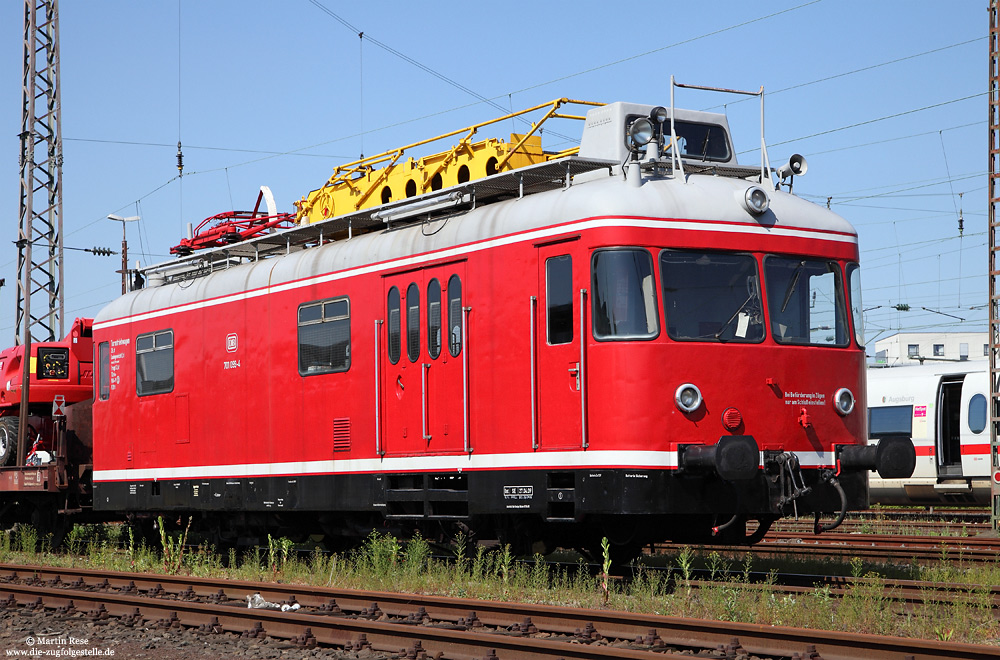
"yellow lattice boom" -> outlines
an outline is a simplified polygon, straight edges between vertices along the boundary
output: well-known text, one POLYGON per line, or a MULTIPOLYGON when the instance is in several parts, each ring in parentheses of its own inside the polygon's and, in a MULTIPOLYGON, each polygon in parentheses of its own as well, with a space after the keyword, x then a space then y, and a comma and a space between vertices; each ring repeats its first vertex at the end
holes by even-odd
POLYGON ((568 104, 595 106, 604 104, 563 98, 376 155, 338 166, 326 184, 295 203, 297 208, 296 221, 303 225, 464 183, 473 180, 577 153, 578 147, 558 152, 543 152, 539 129, 546 120, 554 118, 584 120, 585 116, 560 113, 558 108, 568 104), (475 142, 471 141, 480 128, 529 113, 545 111, 544 115, 524 134, 511 134, 509 143, 497 138, 489 138, 475 142), (463 134, 457 143, 449 150, 417 158, 406 156, 408 150, 463 134))

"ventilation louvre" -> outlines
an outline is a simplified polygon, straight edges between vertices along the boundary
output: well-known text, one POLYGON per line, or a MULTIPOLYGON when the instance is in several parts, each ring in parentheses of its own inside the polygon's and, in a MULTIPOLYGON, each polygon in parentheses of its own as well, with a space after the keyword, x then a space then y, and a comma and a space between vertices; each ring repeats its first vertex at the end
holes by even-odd
POLYGON ((345 451, 349 451, 351 447, 350 418, 338 418, 334 419, 333 430, 333 452, 345 451))

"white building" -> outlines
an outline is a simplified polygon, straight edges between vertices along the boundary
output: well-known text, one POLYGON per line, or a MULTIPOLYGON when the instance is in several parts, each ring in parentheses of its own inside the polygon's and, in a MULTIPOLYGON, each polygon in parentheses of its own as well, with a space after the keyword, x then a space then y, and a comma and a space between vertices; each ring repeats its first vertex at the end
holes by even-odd
POLYGON ((955 361, 971 359, 981 359, 988 356, 989 341, 988 332, 903 332, 876 341, 874 348, 875 365, 886 366, 936 360, 947 361, 955 361))

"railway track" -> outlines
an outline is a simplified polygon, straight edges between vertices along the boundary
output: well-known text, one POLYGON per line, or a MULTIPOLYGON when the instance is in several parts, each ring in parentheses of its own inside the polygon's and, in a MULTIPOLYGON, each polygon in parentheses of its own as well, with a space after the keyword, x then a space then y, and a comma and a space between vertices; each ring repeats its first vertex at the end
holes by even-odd
POLYGON ((821 658, 828 660, 911 657, 916 660, 1000 658, 999 647, 699 620, 630 613, 460 599, 173 576, 116 573, 91 570, 9 565, 0 567, 0 604, 5 616, 18 611, 63 613, 130 626, 201 628, 206 634, 232 633, 283 638, 306 649, 319 645, 398 653, 402 647, 408 657, 540 659, 653 658, 736 657, 743 653, 762 658, 821 658), (246 597, 256 593, 265 601, 299 605, 298 610, 248 609, 246 597))
MULTIPOLYGON (((715 551, 727 556, 743 556, 749 553, 758 558, 832 559, 847 561, 860 557, 869 562, 895 563, 928 565, 945 560, 959 560, 971 563, 992 563, 1000 560, 1000 539, 984 537, 940 536, 846 533, 827 532, 819 535, 807 535, 800 532, 770 531, 762 541, 752 546, 693 546, 701 555, 715 551)), ((656 544, 651 549, 652 554, 677 552, 677 546, 666 544, 656 544)))
MULTIPOLYGON (((928 535, 951 536, 973 536, 990 530, 991 526, 988 520, 927 520, 900 518, 866 518, 864 519, 846 520, 836 529, 836 533, 901 533, 914 534, 922 531, 928 535)), ((814 524, 812 519, 784 519, 775 522, 771 532, 793 532, 803 535, 814 534, 814 524)))
POLYGON ((750 590, 768 590, 775 594, 790 595, 799 594, 804 595, 815 594, 818 588, 826 588, 829 596, 842 598, 859 589, 881 588, 887 601, 895 602, 911 613, 921 606, 935 606, 949 604, 981 605, 988 602, 994 617, 1000 620, 1000 586, 877 578, 859 578, 836 576, 796 574, 782 573, 778 574, 752 573, 746 575, 739 573, 715 574, 723 580, 711 579, 710 572, 704 569, 691 572, 692 579, 686 582, 678 581, 676 588, 705 589, 727 587, 750 590))

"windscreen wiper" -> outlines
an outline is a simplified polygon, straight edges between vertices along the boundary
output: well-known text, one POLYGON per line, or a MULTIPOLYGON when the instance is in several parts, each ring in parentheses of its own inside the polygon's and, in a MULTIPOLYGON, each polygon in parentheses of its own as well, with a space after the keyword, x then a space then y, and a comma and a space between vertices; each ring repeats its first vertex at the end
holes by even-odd
POLYGON ((720 328, 715 334, 714 336, 716 340, 720 339, 721 335, 725 332, 732 323, 739 315, 746 306, 755 296, 755 292, 751 292, 747 299, 739 306, 733 314, 720 328))
POLYGON ((782 305, 780 311, 784 313, 794 291, 802 271, 805 265, 806 261, 800 261, 794 272, 788 287, 784 296, 782 305))

